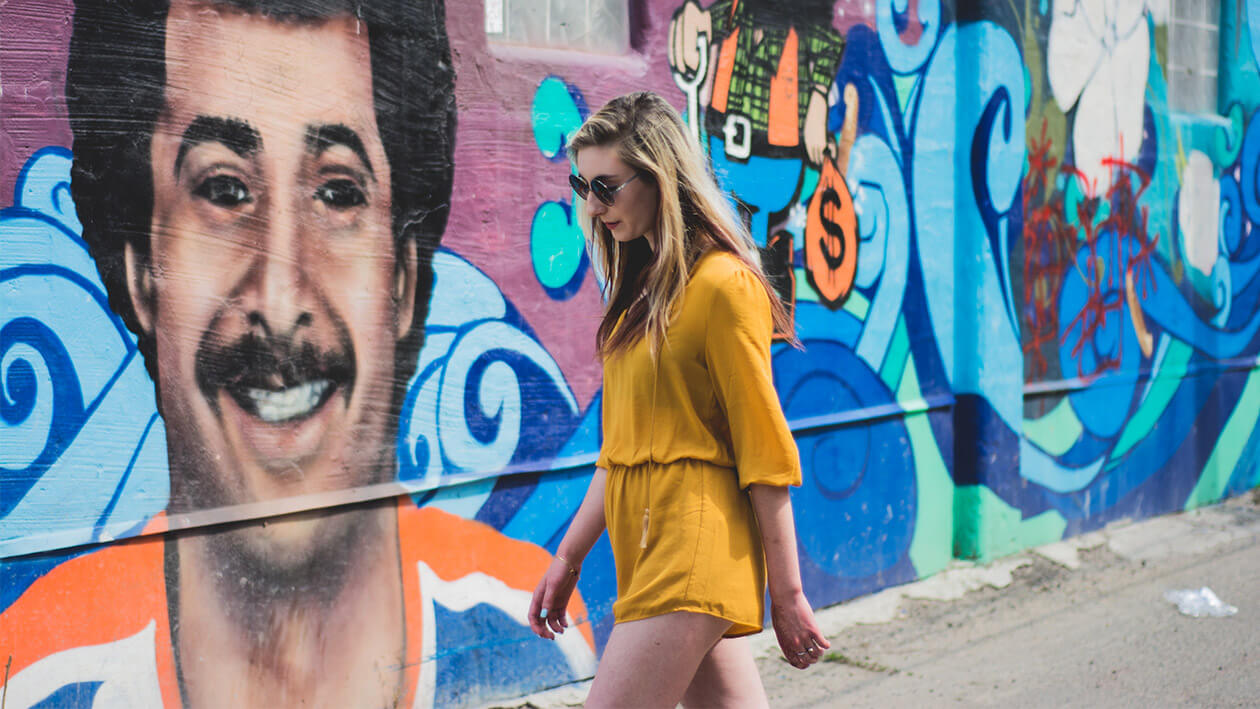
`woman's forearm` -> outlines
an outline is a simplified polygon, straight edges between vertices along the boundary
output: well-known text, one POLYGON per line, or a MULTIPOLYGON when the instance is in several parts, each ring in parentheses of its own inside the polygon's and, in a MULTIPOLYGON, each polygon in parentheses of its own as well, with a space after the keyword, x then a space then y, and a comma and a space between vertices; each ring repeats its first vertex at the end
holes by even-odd
POLYGON ((793 516, 788 487, 752 484, 748 489, 760 531, 767 568, 767 578, 772 601, 787 598, 802 591, 793 516))
POLYGON ((557 549, 558 554, 564 557, 575 567, 580 566, 585 557, 607 526, 604 511, 604 503, 606 472, 603 468, 596 468, 583 501, 557 549))

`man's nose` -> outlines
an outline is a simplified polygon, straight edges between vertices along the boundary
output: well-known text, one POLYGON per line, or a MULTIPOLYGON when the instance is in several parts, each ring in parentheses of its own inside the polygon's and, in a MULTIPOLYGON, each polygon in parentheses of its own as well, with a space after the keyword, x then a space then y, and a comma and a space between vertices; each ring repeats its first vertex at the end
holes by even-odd
POLYGON ((276 194, 264 210, 253 269, 255 276, 255 301, 249 305, 276 335, 289 333, 296 327, 309 322, 310 281, 307 267, 310 254, 304 253, 309 246, 302 237, 302 226, 299 208, 300 197, 276 194))

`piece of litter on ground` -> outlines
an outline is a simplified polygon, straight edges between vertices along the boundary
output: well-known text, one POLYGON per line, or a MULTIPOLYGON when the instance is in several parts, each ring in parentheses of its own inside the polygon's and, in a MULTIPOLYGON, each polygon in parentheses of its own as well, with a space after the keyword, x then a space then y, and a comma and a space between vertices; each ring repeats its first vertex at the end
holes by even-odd
POLYGON ((1199 589, 1171 590, 1166 591, 1164 595, 1165 599, 1177 605, 1179 611, 1186 615, 1194 617, 1224 617, 1231 616, 1237 613, 1237 608, 1224 602, 1209 588, 1205 586, 1199 589))

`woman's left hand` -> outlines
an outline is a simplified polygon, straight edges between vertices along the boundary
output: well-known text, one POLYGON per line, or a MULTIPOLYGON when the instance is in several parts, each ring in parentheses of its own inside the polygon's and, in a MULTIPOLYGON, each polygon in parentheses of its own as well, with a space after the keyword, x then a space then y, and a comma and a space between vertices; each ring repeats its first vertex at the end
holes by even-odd
POLYGON ((813 612, 803 592, 797 591, 785 598, 777 601, 772 598, 771 618, 781 650, 788 662, 799 669, 805 669, 822 658, 823 652, 831 646, 816 623, 813 612))
POLYGON ((534 633, 544 639, 554 639, 555 634, 562 634, 568 626, 567 608, 570 598, 576 587, 577 576, 567 562, 558 557, 553 560, 544 576, 539 582, 532 596, 528 620, 534 633))

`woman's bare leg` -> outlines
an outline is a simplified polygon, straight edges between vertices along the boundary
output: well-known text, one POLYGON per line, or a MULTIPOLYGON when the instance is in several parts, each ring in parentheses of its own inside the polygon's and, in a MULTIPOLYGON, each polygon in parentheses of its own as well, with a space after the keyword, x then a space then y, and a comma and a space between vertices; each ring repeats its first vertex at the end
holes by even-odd
POLYGON ((704 707, 733 707, 754 709, 768 707, 768 703, 755 661, 745 638, 727 638, 719 641, 702 660, 683 698, 683 705, 689 709, 704 707))
POLYGON ((660 616, 616 624, 605 647, 586 704, 589 708, 612 707, 675 707, 681 701, 701 662, 729 628, 730 622, 713 616, 689 612, 676 612, 660 616))

